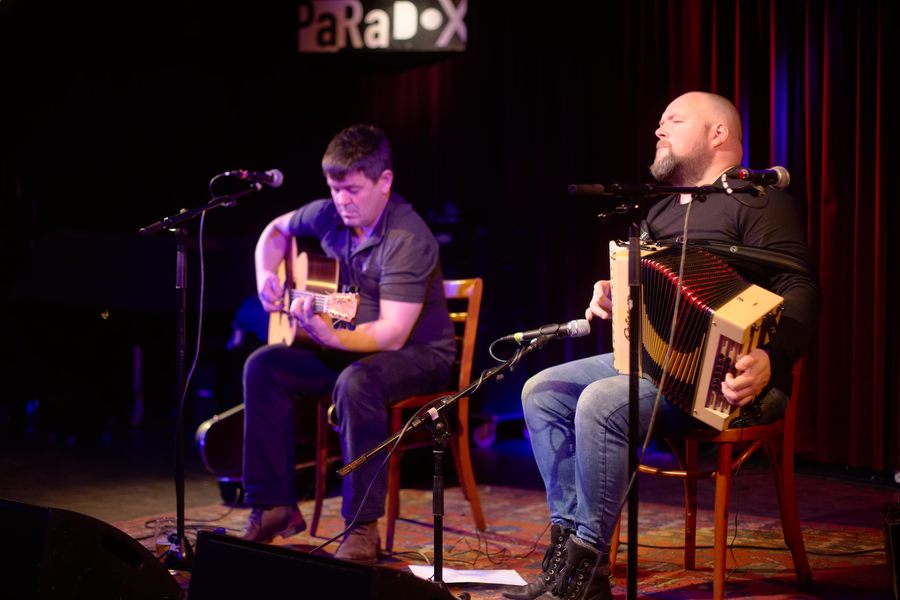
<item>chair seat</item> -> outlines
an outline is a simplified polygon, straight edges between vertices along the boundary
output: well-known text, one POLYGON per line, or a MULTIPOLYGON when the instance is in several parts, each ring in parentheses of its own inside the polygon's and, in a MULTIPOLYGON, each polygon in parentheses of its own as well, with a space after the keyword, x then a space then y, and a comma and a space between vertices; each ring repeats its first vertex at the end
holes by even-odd
POLYGON ((714 443, 736 443, 748 441, 752 441, 781 434, 784 428, 783 420, 779 420, 769 424, 730 429, 719 431, 709 428, 702 429, 680 436, 680 439, 714 443))
POLYGON ((783 428, 783 421, 779 420, 770 424, 720 431, 706 428, 685 434, 676 439, 665 439, 678 459, 681 469, 677 470, 660 468, 645 464, 640 464, 638 470, 642 473, 666 477, 686 479, 706 479, 716 477, 717 469, 705 471, 699 471, 689 465, 697 466, 686 455, 689 444, 707 443, 736 445, 744 443, 748 444, 738 456, 732 460, 730 467, 732 471, 737 469, 769 440, 781 435, 783 428), (680 452, 677 446, 677 442, 684 442, 686 446, 686 452, 680 452))
POLYGON ((401 400, 391 405, 392 409, 418 408, 442 397, 455 395, 459 391, 447 391, 445 392, 435 393, 412 396, 401 400))

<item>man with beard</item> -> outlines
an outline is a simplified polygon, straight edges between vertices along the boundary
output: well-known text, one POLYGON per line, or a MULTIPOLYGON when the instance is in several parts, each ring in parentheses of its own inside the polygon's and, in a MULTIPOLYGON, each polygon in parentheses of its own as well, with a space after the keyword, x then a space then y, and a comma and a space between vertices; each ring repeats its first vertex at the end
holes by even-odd
MULTIPOLYGON (((546 487, 551 519, 551 537, 540 576, 533 583, 507 591, 504 596, 519 600, 562 598, 590 600, 611 598, 608 554, 611 538, 628 484, 629 376, 615 371, 611 353, 578 360, 546 369, 527 381, 522 392, 524 414, 536 461, 546 487)), ((741 117, 732 103, 719 95, 692 91, 671 101, 659 122, 655 160, 649 170, 656 179, 677 186, 722 186, 723 193, 709 194, 704 201, 695 201, 690 194, 673 195, 653 205, 642 225, 642 238, 673 241, 682 235, 686 209, 692 204, 688 228, 690 240, 711 240, 758 247, 789 255, 808 265, 805 224, 793 199, 783 191, 770 187, 763 198, 724 193, 723 174, 742 162, 741 117)), ((817 281, 813 273, 773 272, 760 268, 740 274, 784 298, 784 309, 777 331, 769 343, 739 358, 720 386, 725 397, 734 406, 745 406, 759 396, 777 408, 769 420, 781 417, 790 390, 792 365, 803 354, 816 323, 820 300, 817 281)), ((705 425, 664 400, 659 407, 654 434, 676 435, 705 425)), ((610 319, 612 311, 611 282, 597 281, 585 318, 610 319)), ((648 379, 639 380, 639 435, 645 436, 658 389, 648 379)), ((725 179, 735 189, 747 183, 725 179)))

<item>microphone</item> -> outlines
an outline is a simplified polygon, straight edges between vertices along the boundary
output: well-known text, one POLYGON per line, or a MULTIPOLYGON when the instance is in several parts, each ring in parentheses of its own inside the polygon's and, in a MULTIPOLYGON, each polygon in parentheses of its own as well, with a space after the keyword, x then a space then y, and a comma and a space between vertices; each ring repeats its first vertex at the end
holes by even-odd
POLYGON ((522 332, 518 332, 500 338, 499 342, 504 342, 513 341, 517 343, 528 341, 545 336, 552 336, 557 338, 572 337, 581 337, 590 333, 590 323, 585 319, 579 319, 560 324, 551 324, 545 325, 539 328, 522 332))
POLYGON ((788 170, 781 166, 774 166, 769 169, 763 170, 752 170, 741 167, 730 168, 725 174, 729 177, 741 180, 749 181, 755 184, 765 186, 771 185, 776 188, 782 189, 788 186, 790 182, 790 176, 788 170))
POLYGON ((281 171, 277 169, 273 169, 263 172, 242 170, 226 171, 223 175, 227 177, 234 177, 254 183, 260 183, 273 188, 277 188, 281 186, 283 182, 283 175, 281 171))

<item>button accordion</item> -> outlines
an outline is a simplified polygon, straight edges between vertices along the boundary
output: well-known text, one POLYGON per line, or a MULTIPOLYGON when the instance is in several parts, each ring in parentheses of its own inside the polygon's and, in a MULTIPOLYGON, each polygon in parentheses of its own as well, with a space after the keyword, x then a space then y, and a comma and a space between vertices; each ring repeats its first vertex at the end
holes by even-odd
MULTIPOLYGON (((663 364, 668 351, 675 298, 680 295, 678 315, 663 392, 667 400, 717 430, 724 430, 741 411, 728 403, 721 392, 721 383, 740 355, 765 344, 774 331, 782 310, 783 298, 748 282, 720 258, 700 249, 687 247, 682 286, 678 284, 681 248, 645 245, 641 247, 641 301, 637 303, 641 321, 640 374, 659 387, 663 374, 663 364)), ((610 276, 613 292, 613 336, 614 366, 620 373, 629 374, 628 246, 613 240, 610 244, 610 276)))

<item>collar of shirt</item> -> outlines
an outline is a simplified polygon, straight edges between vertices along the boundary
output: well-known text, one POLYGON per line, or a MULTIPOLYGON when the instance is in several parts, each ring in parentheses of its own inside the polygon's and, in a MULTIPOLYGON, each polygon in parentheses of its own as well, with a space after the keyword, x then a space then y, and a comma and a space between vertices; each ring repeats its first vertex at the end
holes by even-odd
POLYGON ((400 205, 404 201, 398 196, 392 192, 383 210, 370 234, 366 239, 359 243, 355 243, 355 234, 351 228, 345 228, 348 238, 349 256, 377 245, 382 241, 387 231, 389 216, 396 206, 400 205))

